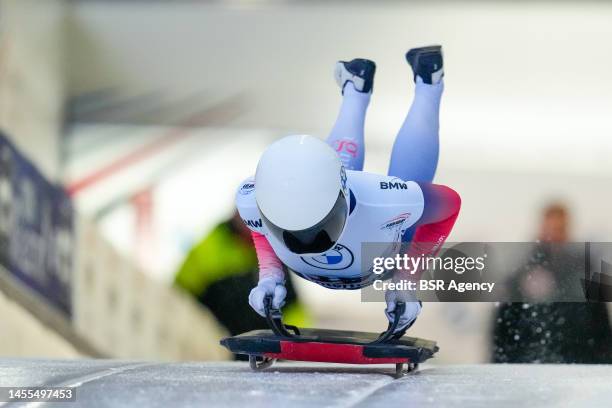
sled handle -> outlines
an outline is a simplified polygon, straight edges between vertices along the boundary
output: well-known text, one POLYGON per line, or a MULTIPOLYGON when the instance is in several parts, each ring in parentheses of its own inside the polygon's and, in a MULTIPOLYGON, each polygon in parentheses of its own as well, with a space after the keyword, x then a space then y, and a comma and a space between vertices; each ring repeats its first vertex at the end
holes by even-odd
POLYGON ((273 299, 271 295, 266 295, 264 299, 264 306, 265 310, 266 318, 268 325, 275 335, 282 337, 295 337, 300 335, 300 331, 297 327, 290 325, 285 325, 282 321, 282 314, 280 309, 274 309, 272 305, 272 301, 273 299), (295 335, 290 333, 287 329, 294 331, 295 335))
POLYGON ((392 339, 397 339, 401 337, 405 332, 405 330, 398 333, 394 333, 394 332, 399 324, 400 318, 404 314, 406 306, 404 302, 397 302, 395 309, 393 312, 394 316, 393 322, 390 322, 386 331, 381 334, 377 339, 369 344, 377 344, 386 342, 392 339))

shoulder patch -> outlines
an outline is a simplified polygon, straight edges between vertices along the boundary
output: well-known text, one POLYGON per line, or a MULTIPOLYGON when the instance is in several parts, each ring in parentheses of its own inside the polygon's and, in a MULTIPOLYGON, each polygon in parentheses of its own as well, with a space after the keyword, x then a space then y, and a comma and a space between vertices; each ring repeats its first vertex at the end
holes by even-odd
POLYGON ((252 177, 245 180, 240 184, 235 197, 236 199, 236 206, 245 225, 251 230, 260 233, 265 234, 266 230, 263 224, 255 199, 255 183, 252 177))
POLYGON ((255 185, 254 180, 250 179, 249 180, 245 180, 241 185, 238 191, 239 195, 248 195, 254 192, 255 188, 255 185))

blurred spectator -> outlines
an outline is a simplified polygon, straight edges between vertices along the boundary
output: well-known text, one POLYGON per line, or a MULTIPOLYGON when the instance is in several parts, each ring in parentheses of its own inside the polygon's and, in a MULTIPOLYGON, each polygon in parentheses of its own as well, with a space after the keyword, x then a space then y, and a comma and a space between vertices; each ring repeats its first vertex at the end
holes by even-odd
POLYGON ((561 243, 569 241, 569 216, 568 211, 564 205, 559 203, 552 203, 545 208, 543 212, 543 217, 539 233, 539 240, 543 242, 561 243))
POLYGON ((583 290, 579 280, 575 278, 577 257, 568 250, 569 246, 560 245, 568 241, 570 221, 568 211, 563 204, 553 203, 544 209, 539 232, 539 243, 523 267, 519 268, 511 279, 509 287, 517 291, 514 298, 541 299, 546 303, 508 303, 500 304, 497 310, 493 326, 493 350, 492 361, 498 363, 612 363, 612 335, 606 303, 566 302, 555 302, 556 299, 566 299, 580 296, 583 290))
MULTIPOLYGON (((191 249, 175 278, 175 285, 189 292, 210 310, 232 336, 251 330, 267 328, 265 320, 253 311, 248 302, 249 291, 256 285, 258 278, 258 264, 249 229, 244 224, 236 211, 231 218, 219 224, 201 241, 191 249)), ((305 309, 299 302, 292 284, 288 280, 286 305, 283 309, 284 320, 289 324, 300 326, 307 325, 308 318, 305 309)))

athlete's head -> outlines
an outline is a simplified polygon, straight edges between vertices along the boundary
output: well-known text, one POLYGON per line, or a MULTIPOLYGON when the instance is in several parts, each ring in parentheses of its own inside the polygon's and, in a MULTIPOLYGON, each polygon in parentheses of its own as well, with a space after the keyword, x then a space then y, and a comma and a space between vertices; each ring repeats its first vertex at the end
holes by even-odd
POLYGON ((345 172, 337 154, 331 147, 317 138, 305 135, 294 135, 285 137, 271 144, 263 154, 258 164, 255 177, 256 191, 256 200, 264 224, 270 232, 292 252, 299 254, 320 254, 332 248, 342 233, 348 213, 348 209, 345 172))

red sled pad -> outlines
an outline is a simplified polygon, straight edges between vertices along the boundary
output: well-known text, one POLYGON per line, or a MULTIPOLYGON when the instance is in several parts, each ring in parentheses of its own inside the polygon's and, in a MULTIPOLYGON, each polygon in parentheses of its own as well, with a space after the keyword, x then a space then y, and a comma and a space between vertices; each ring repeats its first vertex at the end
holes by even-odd
POLYGON ((396 368, 395 376, 399 377, 416 369, 420 363, 430 358, 439 350, 434 341, 404 336, 406 329, 397 330, 400 318, 405 308, 405 304, 401 302, 396 303, 396 312, 386 331, 380 334, 376 333, 304 328, 300 329, 296 327, 283 324, 281 312, 271 307, 272 300, 269 296, 264 299, 266 320, 271 330, 257 330, 222 339, 221 344, 235 354, 248 355, 250 365, 253 370, 261 370, 271 366, 277 359, 297 361, 355 364, 395 364, 396 368))
POLYGON ((434 341, 404 336, 400 339, 381 343, 374 343, 381 334, 375 333, 300 328, 300 335, 289 338, 276 335, 272 330, 257 330, 221 340, 221 344, 227 348, 233 353, 272 359, 333 363, 360 364, 418 364, 432 357, 439 349, 434 341))

